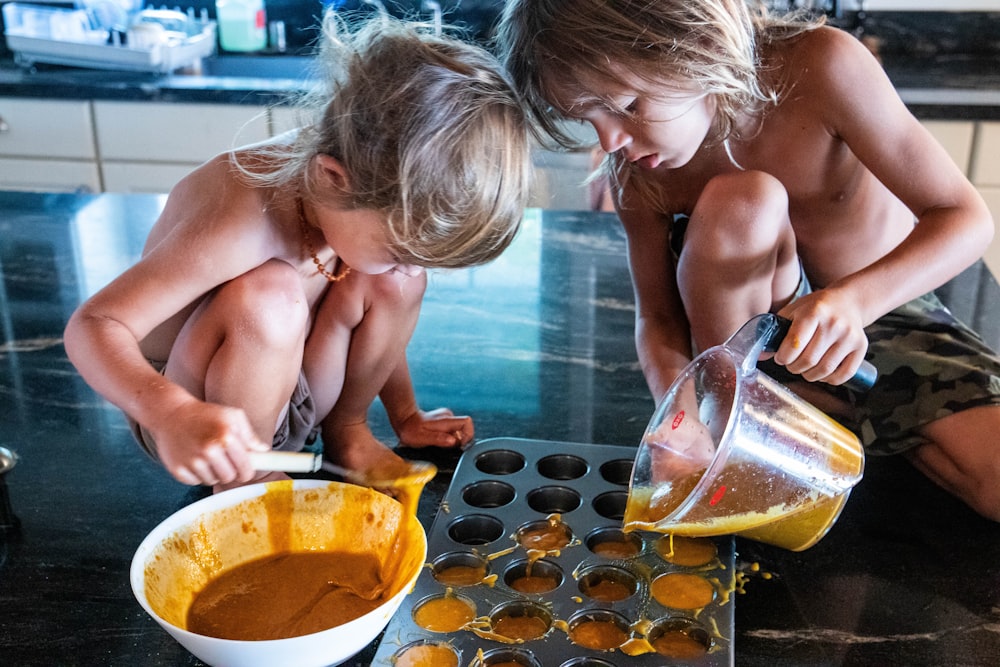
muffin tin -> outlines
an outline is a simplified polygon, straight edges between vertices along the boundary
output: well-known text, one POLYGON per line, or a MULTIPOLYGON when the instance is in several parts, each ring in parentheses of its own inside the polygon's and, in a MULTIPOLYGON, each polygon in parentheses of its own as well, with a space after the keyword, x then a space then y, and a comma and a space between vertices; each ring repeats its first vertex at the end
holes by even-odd
POLYGON ((386 628, 373 663, 381 667, 447 663, 439 657, 429 662, 412 661, 413 656, 431 651, 454 652, 456 666, 522 665, 526 667, 608 667, 686 665, 710 667, 733 664, 735 556, 733 537, 701 538, 701 547, 715 548, 707 563, 687 566, 669 562, 662 552, 668 549, 669 536, 652 533, 620 533, 635 450, 628 447, 504 438, 479 441, 462 455, 428 536, 428 562, 413 589, 386 628), (666 641, 670 636, 696 648, 694 657, 653 653, 649 642, 666 641), (690 603, 674 597, 664 606, 664 583, 681 583, 690 603), (606 644, 615 636, 627 641, 617 648, 601 649, 584 646, 606 644), (470 583, 460 581, 470 572, 476 572, 470 583))

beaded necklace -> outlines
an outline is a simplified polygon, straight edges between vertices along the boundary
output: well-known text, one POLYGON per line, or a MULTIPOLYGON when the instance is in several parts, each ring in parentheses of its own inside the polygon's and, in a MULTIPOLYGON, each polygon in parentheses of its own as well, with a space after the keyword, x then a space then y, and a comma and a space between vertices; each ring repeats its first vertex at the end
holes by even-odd
POLYGON ((324 263, 319 259, 315 249, 310 239, 312 232, 311 228, 306 220, 303 201, 301 197, 297 199, 297 202, 299 224, 302 232, 302 250, 310 256, 317 269, 317 272, 325 278, 329 283, 335 283, 344 279, 350 273, 351 268, 345 264, 343 270, 338 274, 332 273, 326 270, 324 263))

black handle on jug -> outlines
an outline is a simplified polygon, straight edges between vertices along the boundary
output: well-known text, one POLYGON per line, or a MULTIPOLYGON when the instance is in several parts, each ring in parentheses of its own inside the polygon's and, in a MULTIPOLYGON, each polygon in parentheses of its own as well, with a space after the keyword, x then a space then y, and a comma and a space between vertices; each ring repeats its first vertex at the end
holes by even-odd
MULTIPOLYGON (((878 372, 874 365, 867 361, 863 361, 854 376, 843 384, 844 387, 857 392, 865 392, 872 388, 878 376, 878 372)), ((762 351, 769 352, 775 352, 788 333, 791 321, 786 318, 774 316, 778 329, 769 337, 762 351)))

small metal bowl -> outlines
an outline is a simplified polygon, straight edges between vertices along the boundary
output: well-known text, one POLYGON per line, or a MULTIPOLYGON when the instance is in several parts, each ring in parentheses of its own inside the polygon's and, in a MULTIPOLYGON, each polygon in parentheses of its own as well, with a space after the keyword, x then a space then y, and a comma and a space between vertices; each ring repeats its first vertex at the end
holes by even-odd
POLYGON ((16 453, 4 447, 0 447, 0 476, 4 475, 14 467, 18 459, 16 453))

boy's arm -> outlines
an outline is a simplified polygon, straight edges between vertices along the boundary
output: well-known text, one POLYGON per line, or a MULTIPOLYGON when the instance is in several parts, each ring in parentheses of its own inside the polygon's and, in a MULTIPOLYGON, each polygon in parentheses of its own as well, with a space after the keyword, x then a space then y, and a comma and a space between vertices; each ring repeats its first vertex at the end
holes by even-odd
POLYGON ((636 313, 635 335, 637 354, 648 386, 655 401, 659 401, 669 388, 675 378, 691 360, 692 354, 689 323, 679 294, 669 246, 669 223, 660 215, 641 207, 634 194, 626 191, 623 203, 618 212, 627 236, 628 259, 634 290, 636 313))
POLYGON ((379 395, 391 424, 402 444, 415 447, 430 446, 448 447, 464 445, 471 441, 474 436, 474 426, 470 416, 455 416, 448 408, 440 408, 425 412, 418 407, 405 353, 400 362, 390 375, 379 395))
POLYGON ((816 31, 819 48, 813 50, 807 67, 808 87, 816 94, 830 132, 842 139, 871 173, 912 212, 918 223, 896 247, 872 263, 783 308, 781 314, 794 320, 789 334, 774 360, 811 381, 843 382, 851 376, 863 357, 865 346, 850 343, 863 338, 861 329, 900 305, 939 287, 981 257, 993 234, 993 220, 980 195, 937 142, 904 105, 879 63, 853 36, 832 28, 816 31), (790 341, 802 341, 797 349, 790 341))
POLYGON ((825 101, 832 129, 871 172, 914 213, 918 223, 906 239, 881 259, 827 287, 846 291, 858 305, 865 326, 905 302, 933 290, 968 267, 983 254, 993 235, 993 221, 983 199, 948 155, 904 105, 879 64, 855 38, 832 28, 826 35, 830 51, 821 72, 814 70, 810 75, 822 76, 829 92, 825 101))

